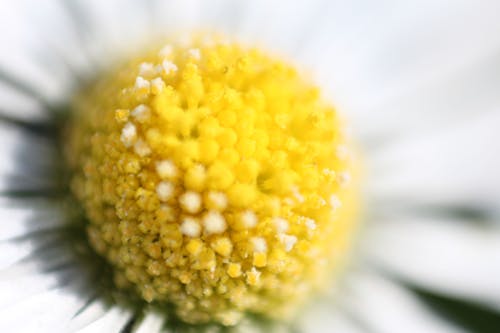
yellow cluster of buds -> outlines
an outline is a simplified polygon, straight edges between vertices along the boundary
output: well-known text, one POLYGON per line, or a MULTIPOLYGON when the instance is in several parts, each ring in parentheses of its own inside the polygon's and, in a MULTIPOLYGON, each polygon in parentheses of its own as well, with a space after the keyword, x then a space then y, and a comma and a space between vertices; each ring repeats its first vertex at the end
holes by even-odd
POLYGON ((256 49, 208 38, 194 39, 190 42, 172 43, 113 69, 76 98, 66 151, 67 160, 74 172, 71 188, 82 204, 89 220, 88 235, 92 246, 114 266, 115 284, 121 288, 132 288, 148 302, 167 302, 173 304, 179 317, 189 323, 219 322, 225 325, 236 324, 244 313, 257 313, 272 317, 287 317, 312 292, 323 286, 330 273, 342 264, 355 226, 351 159, 341 123, 334 109, 320 97, 318 88, 301 78, 293 67, 256 49))

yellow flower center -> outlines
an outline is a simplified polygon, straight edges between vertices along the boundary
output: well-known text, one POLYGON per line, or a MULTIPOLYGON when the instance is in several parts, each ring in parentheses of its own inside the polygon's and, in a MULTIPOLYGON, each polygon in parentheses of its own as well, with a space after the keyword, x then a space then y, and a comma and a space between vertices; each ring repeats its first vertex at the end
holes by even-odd
POLYGON ((342 128, 335 110, 321 98, 317 88, 301 78, 293 67, 258 50, 235 44, 193 39, 190 43, 171 44, 133 60, 99 79, 75 101, 66 156, 74 172, 72 189, 84 207, 89 220, 88 235, 92 246, 114 266, 115 282, 118 287, 135 289, 147 302, 167 302, 173 304, 179 317, 189 323, 219 322, 225 325, 235 324, 245 312, 281 318, 291 314, 311 292, 325 285, 330 273, 342 264, 355 225, 351 159, 342 128))

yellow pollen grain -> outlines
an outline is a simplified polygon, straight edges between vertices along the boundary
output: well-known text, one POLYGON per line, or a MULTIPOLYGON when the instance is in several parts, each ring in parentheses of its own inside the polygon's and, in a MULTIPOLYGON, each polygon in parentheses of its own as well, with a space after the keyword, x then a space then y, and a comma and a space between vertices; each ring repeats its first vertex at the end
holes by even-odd
POLYGON ((205 195, 205 202, 204 200, 207 209, 212 210, 216 210, 221 211, 225 209, 227 207, 228 203, 227 197, 225 193, 222 192, 210 191, 205 195))
POLYGON ((117 109, 115 112, 115 118, 117 122, 124 123, 127 121, 130 113, 130 111, 126 109, 117 109))
POLYGON ((257 270, 254 268, 252 268, 252 270, 246 273, 246 282, 251 286, 255 286, 259 284, 260 280, 261 272, 257 270))
POLYGON ((240 277, 242 273, 241 269, 241 265, 237 263, 232 263, 228 265, 227 271, 228 275, 232 278, 236 278, 240 277))
POLYGON ((262 267, 266 266, 267 262, 267 254, 263 252, 258 252, 260 253, 255 253, 253 259, 253 265, 257 267, 262 267))
POLYGON ((191 254, 193 256, 197 256, 201 251, 203 247, 203 242, 198 239, 191 239, 186 245, 186 249, 190 255, 191 254))
POLYGON ((160 178, 165 179, 172 179, 176 177, 178 173, 177 167, 176 166, 172 161, 168 160, 161 160, 163 161, 158 161, 156 164, 156 170, 160 178))
POLYGON ((188 191, 180 195, 179 200, 179 204, 182 209, 188 213, 194 214, 198 212, 201 208, 202 204, 201 197, 199 193, 191 191, 188 191))
POLYGON ((231 241, 228 237, 224 237, 216 239, 211 246, 215 252, 222 256, 227 257, 230 255, 233 249, 233 245, 231 241))
POLYGON ((88 218, 87 232, 92 247, 111 264, 117 287, 128 288, 147 301, 173 304, 176 315, 185 322, 198 324, 216 321, 224 325, 235 325, 248 312, 281 319, 294 314, 307 296, 327 286, 331 273, 340 270, 347 255, 351 237, 355 228, 357 174, 351 148, 336 110, 321 96, 319 89, 291 65, 258 49, 222 41, 215 37, 208 44, 203 37, 195 36, 188 41, 171 42, 109 70, 75 98, 64 155, 72 172, 72 188, 88 218))

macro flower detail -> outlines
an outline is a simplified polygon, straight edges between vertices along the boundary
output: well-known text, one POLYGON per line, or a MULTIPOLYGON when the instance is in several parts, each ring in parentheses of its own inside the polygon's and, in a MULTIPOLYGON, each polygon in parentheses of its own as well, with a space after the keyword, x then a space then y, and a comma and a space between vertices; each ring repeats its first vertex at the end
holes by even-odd
POLYGON ((172 43, 113 68, 80 93, 73 103, 74 114, 67 131, 69 138, 65 146, 65 155, 72 172, 72 191, 81 203, 89 221, 87 232, 92 247, 112 265, 116 287, 137 292, 145 301, 173 304, 177 315, 185 322, 194 323, 218 322, 224 325, 235 325, 246 312, 275 318, 284 318, 292 315, 311 293, 328 285, 331 273, 338 273, 348 252, 350 240, 356 227, 356 177, 349 143, 338 115, 332 106, 322 98, 317 87, 310 83, 292 66, 257 49, 220 41, 194 38, 191 43, 172 43))

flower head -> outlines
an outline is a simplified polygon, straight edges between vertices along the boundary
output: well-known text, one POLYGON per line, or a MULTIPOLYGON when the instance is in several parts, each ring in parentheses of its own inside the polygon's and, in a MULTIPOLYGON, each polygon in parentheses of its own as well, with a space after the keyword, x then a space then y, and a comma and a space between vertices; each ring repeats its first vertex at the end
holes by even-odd
POLYGON ((352 166, 347 154, 347 142, 335 110, 322 99, 317 88, 302 78, 293 67, 258 50, 215 40, 207 44, 195 39, 190 45, 169 44, 157 51, 143 55, 100 78, 76 100, 66 156, 74 172, 72 189, 84 207, 89 220, 88 235, 93 248, 114 266, 115 283, 118 287, 134 289, 147 302, 171 302, 182 320, 193 323, 216 321, 228 326, 236 323, 246 311, 273 317, 283 317, 293 312, 311 292, 321 287, 332 268, 339 268, 354 226, 353 187, 348 181, 352 166))

